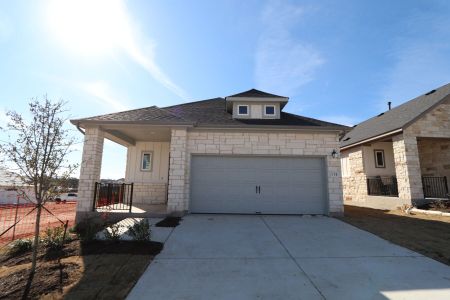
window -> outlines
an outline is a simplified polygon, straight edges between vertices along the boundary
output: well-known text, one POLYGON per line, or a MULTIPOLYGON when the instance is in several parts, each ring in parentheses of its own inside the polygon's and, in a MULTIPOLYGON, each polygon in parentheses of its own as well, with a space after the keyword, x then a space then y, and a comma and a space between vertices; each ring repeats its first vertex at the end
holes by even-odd
POLYGON ((238 105, 238 115, 247 115, 249 114, 248 109, 249 108, 248 105, 238 105))
POLYGON ((275 106, 273 105, 266 105, 264 111, 265 115, 270 116, 274 116, 275 114, 275 106))
POLYGON ((141 171, 151 171, 152 169, 152 155, 153 153, 149 151, 144 151, 143 153, 142 151, 141 167, 141 171))
POLYGON ((375 167, 378 168, 385 168, 385 159, 384 150, 374 150, 375 162, 375 167))

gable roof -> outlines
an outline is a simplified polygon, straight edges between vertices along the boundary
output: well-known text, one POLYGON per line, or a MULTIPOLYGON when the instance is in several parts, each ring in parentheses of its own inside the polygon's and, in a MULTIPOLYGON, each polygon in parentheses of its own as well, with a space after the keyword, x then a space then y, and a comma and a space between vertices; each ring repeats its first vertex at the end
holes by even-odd
POLYGON ((401 130, 412 123, 418 118, 440 103, 450 95, 450 83, 411 100, 365 121, 357 125, 341 139, 341 147, 348 147, 372 138, 398 130, 401 130))
POLYGON ((268 126, 273 127, 287 126, 292 127, 299 127, 307 129, 338 130, 348 130, 349 128, 342 125, 305 117, 284 112, 281 112, 280 119, 233 119, 232 114, 226 111, 226 100, 223 98, 215 98, 159 108, 155 106, 116 113, 109 114, 80 119, 70 120, 73 125, 90 123, 101 124, 143 124, 178 125, 184 125, 200 127, 238 128, 268 126))
POLYGON ((226 98, 233 97, 247 97, 266 98, 289 98, 287 97, 281 96, 265 92, 255 89, 250 89, 250 90, 232 95, 226 97, 226 98))

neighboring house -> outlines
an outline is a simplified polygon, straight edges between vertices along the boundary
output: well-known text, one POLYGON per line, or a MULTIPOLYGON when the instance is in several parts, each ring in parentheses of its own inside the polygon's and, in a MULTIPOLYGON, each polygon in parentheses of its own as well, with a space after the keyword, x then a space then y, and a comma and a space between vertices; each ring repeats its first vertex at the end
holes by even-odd
POLYGON ((78 195, 78 220, 98 208, 94 199, 102 198, 102 206, 109 202, 98 192, 117 195, 113 202, 129 203, 122 195, 132 193, 132 206, 148 212, 157 206, 163 206, 168 213, 185 213, 308 214, 339 214, 343 212, 340 163, 337 153, 339 149, 339 138, 348 127, 282 112, 289 99, 253 89, 248 91, 223 98, 217 98, 161 108, 156 106, 70 121, 85 131, 85 137, 78 195), (99 186, 104 137, 127 147, 128 151, 124 186, 133 183, 131 190, 115 186, 99 186))
POLYGON ((341 139, 341 159, 343 180, 344 202, 348 204, 386 209, 392 209, 404 205, 415 204, 429 198, 448 198, 448 188, 447 181, 450 175, 450 83, 358 124, 341 139))

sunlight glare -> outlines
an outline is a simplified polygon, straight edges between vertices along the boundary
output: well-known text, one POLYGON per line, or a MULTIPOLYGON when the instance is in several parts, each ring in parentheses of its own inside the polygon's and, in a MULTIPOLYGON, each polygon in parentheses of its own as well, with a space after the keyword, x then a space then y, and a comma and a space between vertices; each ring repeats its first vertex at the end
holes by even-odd
POLYGON ((129 30, 128 20, 121 1, 117 0, 56 0, 50 2, 46 10, 49 28, 58 40, 61 43, 70 50, 78 52, 85 55, 100 55, 112 50, 114 48, 121 45, 122 39, 127 36, 125 31, 129 30))

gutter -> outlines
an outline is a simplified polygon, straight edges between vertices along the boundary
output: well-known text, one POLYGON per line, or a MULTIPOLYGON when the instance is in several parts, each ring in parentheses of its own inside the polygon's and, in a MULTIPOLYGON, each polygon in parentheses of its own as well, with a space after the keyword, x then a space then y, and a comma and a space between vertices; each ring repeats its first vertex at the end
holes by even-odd
POLYGON ((80 124, 79 121, 76 125, 76 127, 78 130, 79 131, 84 135, 85 135, 85 131, 84 131, 80 128, 80 124))
POLYGON ((403 130, 403 128, 400 128, 377 136, 360 141, 353 144, 348 145, 343 147, 341 147, 341 151, 344 150, 360 145, 368 142, 376 140, 393 135, 397 133, 401 133, 403 130))

